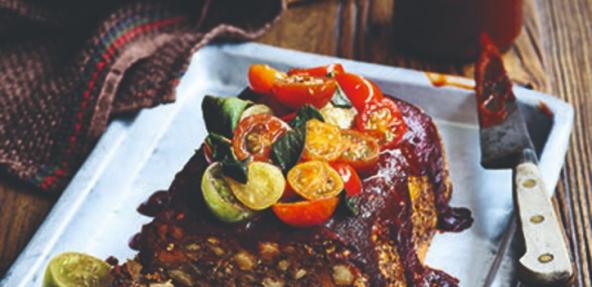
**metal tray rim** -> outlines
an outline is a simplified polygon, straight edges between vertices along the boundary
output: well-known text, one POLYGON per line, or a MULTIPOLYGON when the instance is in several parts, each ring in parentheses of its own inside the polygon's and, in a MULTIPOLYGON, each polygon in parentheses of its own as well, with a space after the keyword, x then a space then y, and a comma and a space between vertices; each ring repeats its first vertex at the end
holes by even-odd
MULTIPOLYGON (((61 233, 85 199, 93 190, 93 186, 101 177, 109 162, 117 152, 112 147, 117 147, 128 135, 125 122, 114 120, 87 159, 72 180, 35 234, 0 282, 0 286, 31 286, 26 282, 31 282, 38 276, 43 274, 44 263, 53 247, 59 239, 61 233)), ((305 56, 322 63, 338 61, 348 65, 356 65, 356 71, 378 82, 387 82, 392 81, 392 76, 397 75, 397 82, 413 85, 431 85, 423 72, 375 64, 365 63, 296 51, 255 43, 209 45, 195 53, 193 61, 209 56, 213 53, 224 53, 249 57, 264 55, 271 61, 285 62, 294 55, 305 56)), ((568 145, 574 117, 573 106, 553 96, 518 87, 514 87, 519 100, 528 104, 535 105, 542 100, 549 106, 554 115, 554 124, 540 160, 541 168, 546 171, 546 183, 552 194, 558 180, 568 145)), ((169 106, 167 113, 175 113, 182 105, 183 99, 178 99, 176 103, 169 106)), ((141 117, 146 111, 141 111, 137 117, 141 117)), ((457 89, 452 87, 444 87, 441 89, 457 89)))

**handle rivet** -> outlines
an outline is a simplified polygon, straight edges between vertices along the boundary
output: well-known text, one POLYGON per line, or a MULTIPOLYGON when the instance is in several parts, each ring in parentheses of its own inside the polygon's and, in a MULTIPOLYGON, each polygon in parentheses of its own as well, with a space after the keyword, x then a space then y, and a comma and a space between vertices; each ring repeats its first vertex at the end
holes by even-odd
POLYGON ((538 258, 539 262, 543 263, 547 263, 551 262, 554 258, 552 254, 548 253, 547 253, 540 255, 538 258))
POLYGON ((535 187, 537 183, 536 180, 535 180, 531 178, 524 180, 522 184, 523 187, 527 188, 531 188, 535 187))
POLYGON ((538 224, 544 221, 545 220, 544 216, 540 215, 535 215, 531 217, 530 216, 530 221, 535 224, 538 224))

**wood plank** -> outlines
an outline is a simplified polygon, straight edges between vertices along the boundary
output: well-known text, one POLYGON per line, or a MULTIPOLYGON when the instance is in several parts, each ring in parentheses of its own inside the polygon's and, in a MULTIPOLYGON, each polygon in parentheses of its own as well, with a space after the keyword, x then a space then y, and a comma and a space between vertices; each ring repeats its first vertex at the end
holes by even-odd
POLYGON ((536 6, 541 15, 541 29, 543 57, 547 60, 546 71, 551 77, 551 92, 573 104, 575 108, 575 125, 567 157, 567 161, 558 190, 560 200, 569 203, 564 209, 570 219, 563 221, 570 233, 574 255, 574 260, 580 274, 576 281, 577 286, 592 286, 591 272, 592 248, 592 235, 590 210, 592 201, 592 172, 591 168, 592 158, 592 99, 590 93, 592 89, 592 50, 589 45, 592 41, 592 0, 568 0, 558 2, 554 1, 536 0, 536 6))
POLYGON ((338 33, 337 24, 340 19, 338 11, 340 2, 335 0, 329 1, 319 1, 295 5, 290 7, 282 16, 276 25, 258 41, 260 42, 286 48, 329 55, 334 55, 337 53, 338 33))
POLYGON ((0 262, 0 277, 4 274, 21 251, 25 246, 38 227, 42 222, 55 201, 55 198, 47 196, 41 195, 36 191, 29 187, 18 184, 4 176, 0 182, 0 227, 0 262))

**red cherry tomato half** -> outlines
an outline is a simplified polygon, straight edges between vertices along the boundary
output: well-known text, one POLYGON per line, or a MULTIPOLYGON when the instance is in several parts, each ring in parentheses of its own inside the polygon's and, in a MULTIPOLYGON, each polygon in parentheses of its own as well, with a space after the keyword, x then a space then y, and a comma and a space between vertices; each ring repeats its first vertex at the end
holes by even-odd
POLYGON ((294 119, 297 115, 297 112, 291 112, 287 114, 281 116, 280 118, 287 123, 288 123, 294 119))
POLYGON ((356 126, 358 130, 366 132, 372 135, 376 136, 382 149, 387 149, 396 146, 401 140, 406 132, 407 128, 401 113, 396 104, 392 100, 385 98, 380 101, 372 102, 368 103, 362 111, 357 117, 356 126))
POLYGON ((208 165, 214 162, 213 157, 213 152, 211 148, 207 143, 203 143, 203 148, 204 158, 205 158, 208 165))
POLYGON ((350 100, 353 106, 359 111, 360 111, 364 108, 366 104, 375 101, 381 101, 384 97, 380 89, 373 83, 369 80, 361 76, 349 73, 342 73, 336 75, 336 79, 340 87, 344 92, 350 100))
POLYGON ((335 162, 330 164, 340 175, 344 183, 344 187, 347 197, 354 196, 358 194, 362 191, 362 182, 359 176, 356 171, 351 165, 343 163, 335 162))
POLYGON ((290 186, 289 184, 286 184, 284 192, 281 197, 280 201, 293 201, 298 198, 300 197, 290 186))
POLYGON ((339 201, 338 197, 328 198, 309 201, 302 201, 291 203, 277 203, 272 206, 272 210, 281 221, 291 226, 298 227, 309 227, 319 225, 329 220, 333 214, 339 201))
POLYGON ((233 150, 238 159, 242 160, 250 156, 257 161, 268 161, 272 145, 276 140, 289 130, 289 126, 284 122, 278 118, 268 114, 257 114, 242 119, 234 132, 232 142, 233 150))
POLYGON ((252 90, 258 93, 266 94, 270 93, 273 87, 274 83, 278 80, 286 78, 286 74, 282 72, 278 71, 267 65, 263 64, 254 64, 250 66, 248 73, 249 85, 252 90))
POLYGON ((333 77, 338 74, 345 72, 342 65, 338 63, 328 65, 309 68, 297 68, 288 70, 288 75, 306 75, 316 77, 333 77))
POLYGON ((320 109, 328 103, 331 99, 336 90, 337 84, 334 79, 323 77, 313 77, 305 75, 293 75, 281 80, 276 81, 272 89, 273 97, 277 99, 282 104, 294 110, 297 110, 306 104, 310 104, 320 109))

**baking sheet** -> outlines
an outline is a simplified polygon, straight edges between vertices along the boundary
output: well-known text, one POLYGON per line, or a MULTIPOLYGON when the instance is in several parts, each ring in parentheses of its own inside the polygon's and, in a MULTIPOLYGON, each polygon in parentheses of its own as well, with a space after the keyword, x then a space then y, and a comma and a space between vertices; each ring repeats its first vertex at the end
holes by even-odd
MULTIPOLYGON (((434 118, 442 134, 450 164, 450 172, 454 187, 452 205, 470 207, 476 220, 471 228, 461 233, 446 233, 436 235, 427 256, 427 263, 459 278, 462 286, 511 286, 516 283, 513 264, 515 256, 508 231, 512 215, 511 174, 509 170, 484 170, 479 164, 479 143, 476 110, 473 92, 451 87, 434 88, 422 72, 345 60, 293 51, 254 43, 234 45, 210 45, 195 53, 188 70, 177 89, 178 100, 174 103, 142 111, 132 118, 114 120, 93 151, 26 248, 0 282, 0 286, 40 286, 46 264, 51 257, 64 251, 81 251, 103 258, 113 255, 120 259, 134 257, 134 252, 127 245, 128 241, 150 218, 138 214, 134 209, 156 190, 167 189, 176 172, 180 170, 206 136, 200 106, 201 98, 206 94, 225 96, 236 95, 246 84, 246 72, 250 63, 269 63, 276 67, 286 69, 293 66, 313 66, 341 61, 347 70, 366 76, 377 82, 384 92, 418 105, 434 118)), ((515 92, 519 100, 532 110, 542 101, 550 108, 554 115, 550 125, 542 131, 546 136, 541 143, 540 167, 545 181, 551 193, 556 185, 563 162, 573 121, 573 109, 567 104, 553 97, 525 89, 516 87, 515 92)))

